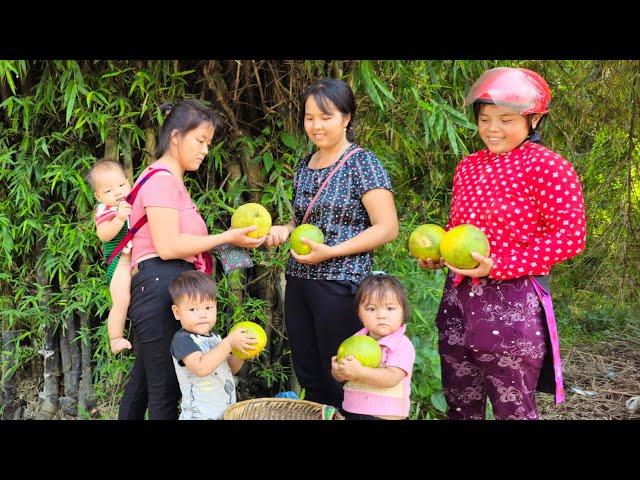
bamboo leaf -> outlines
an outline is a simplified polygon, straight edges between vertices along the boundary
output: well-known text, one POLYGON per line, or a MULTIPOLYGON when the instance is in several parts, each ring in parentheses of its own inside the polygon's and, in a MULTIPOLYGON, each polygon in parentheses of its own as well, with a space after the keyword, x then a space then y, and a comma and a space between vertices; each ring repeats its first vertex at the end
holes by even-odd
POLYGON ((421 117, 423 125, 424 133, 424 137, 425 145, 428 146, 430 141, 430 128, 429 128, 427 116, 422 111, 421 113, 421 117))
POLYGON ((375 75, 373 71, 372 61, 362 61, 360 64, 360 73, 365 85, 365 88, 373 102, 378 105, 380 109, 384 110, 384 106, 376 90, 375 86, 373 82, 373 78, 375 75))
POLYGON ((70 84, 71 88, 67 102, 66 111, 66 115, 65 124, 67 124, 68 125, 73 112, 73 110, 75 103, 77 90, 75 84, 70 84))
POLYGON ((438 112, 436 120, 435 131, 435 136, 437 140, 441 139, 443 131, 444 125, 444 115, 440 112, 438 112))
POLYGON ((118 76, 129 71, 133 70, 133 68, 126 68, 119 70, 115 71, 104 74, 99 78, 102 79, 100 80, 105 79, 112 77, 118 76))
POLYGON ((48 147, 46 140, 46 138, 42 138, 41 144, 41 148, 47 157, 50 157, 50 155, 48 147))
POLYGON ((446 124, 446 129, 450 144, 453 150, 456 155, 458 154, 458 147, 456 137, 455 130, 451 123, 447 119, 446 124))
POLYGON ((392 101, 396 101, 393 95, 377 77, 373 77, 373 81, 383 94, 392 101))

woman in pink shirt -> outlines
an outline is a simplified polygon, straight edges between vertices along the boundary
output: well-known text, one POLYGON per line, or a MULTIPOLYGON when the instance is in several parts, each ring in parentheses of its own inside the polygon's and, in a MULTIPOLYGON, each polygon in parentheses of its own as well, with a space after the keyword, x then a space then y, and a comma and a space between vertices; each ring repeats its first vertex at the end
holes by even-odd
POLYGON ((131 225, 136 225, 146 214, 147 220, 133 236, 131 300, 128 315, 135 333, 134 342, 136 357, 119 409, 118 419, 143 419, 148 408, 149 419, 178 419, 180 391, 170 352, 170 346, 174 333, 180 328, 171 311, 172 303, 168 288, 173 279, 185 271, 197 269, 209 273, 211 268, 210 250, 219 245, 227 243, 246 248, 259 247, 266 238, 252 239, 245 234, 256 228, 230 229, 220 234, 209 235, 204 221, 190 197, 183 182, 184 172, 197 170, 207 155, 216 129, 222 123, 215 113, 194 100, 184 100, 175 104, 163 104, 160 108, 165 117, 160 133, 156 154, 158 160, 145 169, 138 178, 135 185, 142 184, 132 205, 131 225))
MULTIPOLYGON (((448 405, 448 417, 452 419, 484 419, 487 394, 490 398, 496 419, 538 419, 534 393, 536 389, 554 394, 557 404, 564 400, 558 336, 549 290, 548 276, 552 266, 583 252, 585 244, 585 213, 580 181, 572 165, 559 155, 543 146, 538 132, 551 100, 550 88, 541 76, 529 70, 517 68, 495 68, 483 73, 468 92, 464 105, 472 105, 480 136, 487 148, 465 157, 457 166, 454 179, 452 205, 446 230, 461 224, 471 224, 481 229, 490 241, 490 257, 472 254, 479 264, 476 268, 461 270, 447 264, 450 270, 436 319, 439 336, 443 389, 448 405)), ((423 268, 440 268, 445 265, 441 258, 439 263, 418 261, 423 268)))

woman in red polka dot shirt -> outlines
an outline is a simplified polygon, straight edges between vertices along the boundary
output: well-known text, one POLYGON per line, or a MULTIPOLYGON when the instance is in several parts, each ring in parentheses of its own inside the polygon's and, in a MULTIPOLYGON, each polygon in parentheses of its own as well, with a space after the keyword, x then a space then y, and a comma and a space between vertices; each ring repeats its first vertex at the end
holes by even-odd
POLYGON ((419 262, 421 267, 431 269, 447 266, 450 270, 437 316, 443 387, 448 406, 448 417, 452 419, 485 419, 486 398, 488 394, 496 419, 538 419, 534 393, 536 389, 555 394, 556 404, 564 400, 558 338, 548 285, 548 276, 552 266, 583 252, 585 244, 585 216, 581 184, 572 165, 565 159, 542 145, 539 132, 551 99, 549 87, 543 78, 530 70, 515 68, 494 68, 483 73, 468 92, 464 105, 472 105, 481 139, 487 147, 464 158, 457 166, 454 179, 452 205, 446 230, 461 224, 473 224, 485 233, 492 247, 489 258, 473 253, 479 264, 476 268, 463 270, 444 263, 419 262))

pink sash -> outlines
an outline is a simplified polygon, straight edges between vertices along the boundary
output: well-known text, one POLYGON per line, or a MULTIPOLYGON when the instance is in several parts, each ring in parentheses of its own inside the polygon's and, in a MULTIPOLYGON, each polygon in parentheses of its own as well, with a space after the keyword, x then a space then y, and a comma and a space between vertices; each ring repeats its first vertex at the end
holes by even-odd
POLYGON ((553 365, 555 381, 555 403, 558 404, 565 402, 565 397, 563 385, 563 375, 556 321, 551 297, 550 293, 532 276, 529 277, 542 304, 545 312, 552 350, 553 365))

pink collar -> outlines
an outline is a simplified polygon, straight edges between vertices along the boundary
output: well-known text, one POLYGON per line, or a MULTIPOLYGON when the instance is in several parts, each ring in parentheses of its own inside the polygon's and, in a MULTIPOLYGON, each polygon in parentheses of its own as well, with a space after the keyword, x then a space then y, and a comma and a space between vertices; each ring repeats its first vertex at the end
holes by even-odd
MULTIPOLYGON (((403 324, 399 329, 392 333, 386 336, 379 339, 378 342, 380 346, 385 346, 391 350, 394 350, 404 335, 406 328, 406 324, 403 324)), ((355 333, 355 335, 367 335, 368 331, 366 327, 355 333)))

